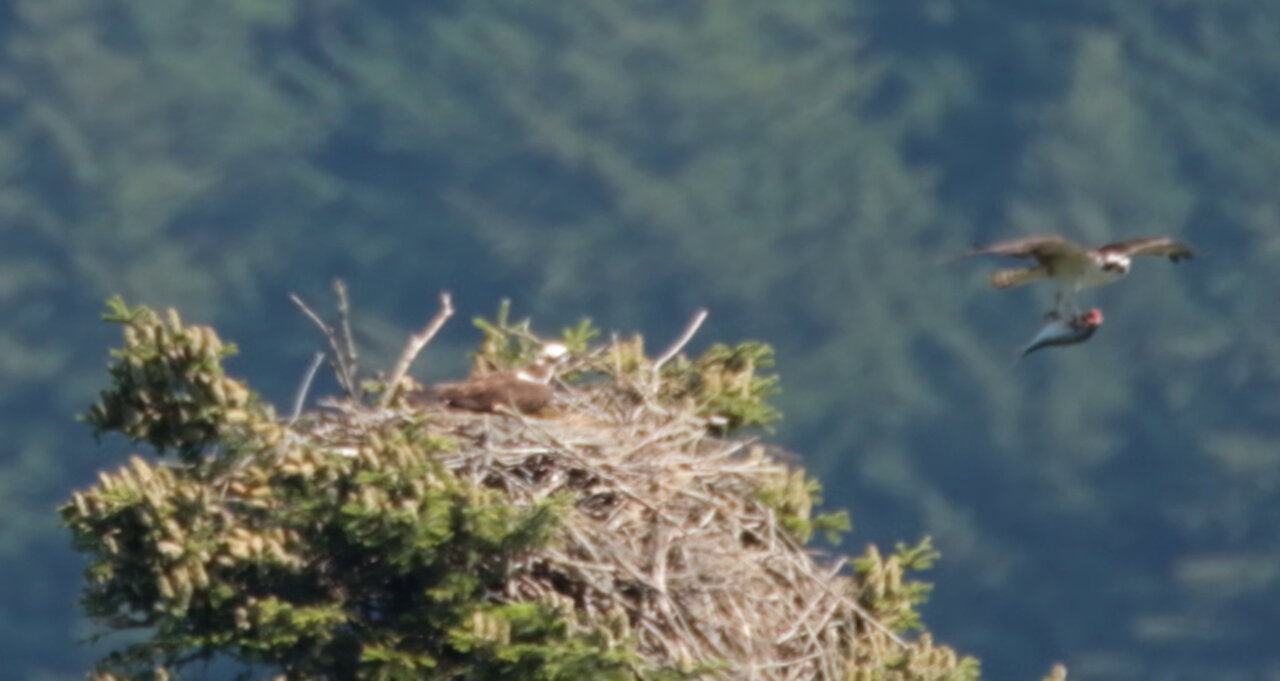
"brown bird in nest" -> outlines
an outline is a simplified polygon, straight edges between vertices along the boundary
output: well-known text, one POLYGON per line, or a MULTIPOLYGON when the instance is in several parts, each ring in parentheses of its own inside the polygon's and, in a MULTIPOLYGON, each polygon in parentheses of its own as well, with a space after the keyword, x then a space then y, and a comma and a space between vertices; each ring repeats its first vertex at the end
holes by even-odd
POLYGON ((568 357, 568 350, 563 344, 551 342, 543 346, 537 359, 527 367, 479 375, 463 381, 430 386, 409 396, 410 402, 415 405, 438 404, 474 411, 493 412, 501 405, 523 413, 534 413, 546 407, 552 399, 553 389, 550 384, 558 364, 568 357))

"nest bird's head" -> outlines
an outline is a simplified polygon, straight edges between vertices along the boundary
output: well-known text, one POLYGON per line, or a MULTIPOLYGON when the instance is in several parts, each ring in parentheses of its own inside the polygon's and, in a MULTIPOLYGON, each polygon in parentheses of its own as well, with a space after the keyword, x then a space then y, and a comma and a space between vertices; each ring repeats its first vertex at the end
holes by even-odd
POLYGON ((563 362, 568 359, 570 353, 567 346, 559 342, 552 341, 543 344, 538 353, 538 357, 537 362, 541 362, 553 364, 558 364, 563 362))
POLYGON ((516 376, 519 380, 544 384, 549 383, 554 376, 557 367, 567 361, 570 355, 568 348, 564 344, 557 342, 547 342, 540 348, 536 357, 530 365, 516 372, 516 376))

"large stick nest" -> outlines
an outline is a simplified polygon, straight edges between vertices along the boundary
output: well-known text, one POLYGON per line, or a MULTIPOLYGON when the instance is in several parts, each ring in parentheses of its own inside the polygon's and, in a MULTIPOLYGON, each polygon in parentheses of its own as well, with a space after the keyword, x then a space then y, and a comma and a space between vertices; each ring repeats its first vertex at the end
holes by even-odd
MULTIPOLYGON (((505 492, 514 504, 534 504, 556 494, 570 494, 574 502, 563 520, 561 541, 521 560, 501 599, 555 601, 571 609, 579 625, 621 620, 639 639, 641 653, 657 665, 689 669, 712 660, 725 666, 712 673, 724 679, 849 679, 856 669, 876 668, 896 659, 905 667, 954 668, 955 656, 948 648, 932 648, 927 635, 909 645, 868 613, 858 599, 874 600, 864 577, 841 576, 845 558, 821 563, 781 521, 777 504, 766 500, 782 490, 804 489, 804 474, 775 458, 767 447, 753 441, 713 436, 711 420, 687 408, 660 403, 657 377, 651 382, 605 368, 606 380, 583 386, 560 385, 551 408, 533 417, 512 412, 480 413, 432 406, 427 415, 431 428, 456 439, 458 449, 437 456, 458 477, 505 492)), ((339 453, 355 454, 351 444, 389 420, 414 417, 402 409, 371 409, 341 402, 336 415, 314 422, 307 436, 339 453)), ((808 518, 808 505, 792 511, 808 518)))

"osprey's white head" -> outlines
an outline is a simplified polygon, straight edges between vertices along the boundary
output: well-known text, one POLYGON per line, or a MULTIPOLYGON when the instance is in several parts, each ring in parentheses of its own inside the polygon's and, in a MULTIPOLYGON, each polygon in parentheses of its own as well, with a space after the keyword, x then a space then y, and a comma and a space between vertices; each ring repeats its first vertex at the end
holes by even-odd
POLYGON ((531 365, 515 372, 517 380, 528 382, 545 384, 549 383, 555 372, 554 367, 569 357, 569 350, 564 344, 557 342, 548 342, 541 347, 537 357, 531 365))
POLYGON ((1113 274, 1118 277, 1127 274, 1131 265, 1131 258, 1127 255, 1121 253, 1111 252, 1103 252, 1099 260, 1099 267, 1104 271, 1113 274))
POLYGON ((554 363, 561 361, 567 357, 569 353, 568 347, 562 343, 556 342, 548 342, 543 345, 539 352, 539 359, 542 361, 548 361, 554 363))

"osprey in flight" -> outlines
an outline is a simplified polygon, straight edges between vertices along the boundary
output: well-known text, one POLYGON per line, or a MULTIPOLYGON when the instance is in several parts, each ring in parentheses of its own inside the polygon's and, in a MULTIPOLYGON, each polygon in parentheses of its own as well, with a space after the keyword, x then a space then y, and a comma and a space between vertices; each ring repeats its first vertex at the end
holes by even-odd
POLYGON ((961 255, 966 256, 990 254, 1032 259, 1036 264, 1031 266, 997 270, 990 275, 991 285, 996 288, 1012 288, 1043 279, 1055 280, 1059 287, 1054 310, 1061 310, 1064 304, 1069 302, 1072 309, 1079 311, 1074 297, 1083 288, 1113 283, 1127 274, 1130 270, 1132 258, 1136 256, 1164 256, 1175 262, 1192 257, 1194 251, 1169 237, 1146 237, 1111 243, 1095 248, 1084 248, 1056 235, 1043 235, 1003 241, 977 248, 961 255))

